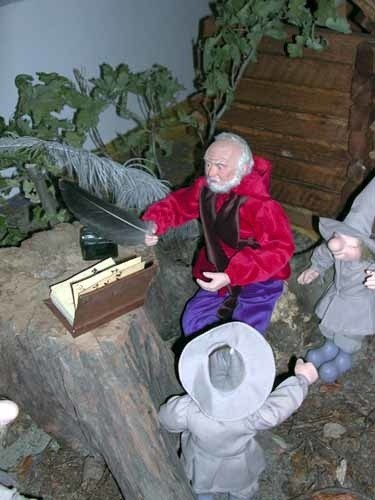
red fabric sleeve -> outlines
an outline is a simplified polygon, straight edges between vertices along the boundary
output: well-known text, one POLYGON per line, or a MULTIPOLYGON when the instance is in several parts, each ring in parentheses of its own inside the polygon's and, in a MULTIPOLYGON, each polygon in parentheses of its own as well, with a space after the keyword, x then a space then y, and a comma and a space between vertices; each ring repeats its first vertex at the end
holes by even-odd
POLYGON ((142 216, 142 220, 155 222, 157 225, 156 235, 164 234, 169 228, 179 226, 190 220, 199 218, 199 195, 205 179, 201 177, 194 182, 191 186, 179 189, 161 200, 150 205, 142 216))
POLYGON ((234 253, 231 257, 225 272, 229 276, 232 285, 246 285, 253 282, 258 282, 265 281, 276 276, 280 279, 285 279, 289 277, 290 273, 289 263, 294 251, 293 235, 287 218, 281 206, 273 200, 269 200, 264 202, 259 206, 253 223, 254 235, 255 240, 260 244, 260 248, 254 249, 250 247, 246 247, 234 253))

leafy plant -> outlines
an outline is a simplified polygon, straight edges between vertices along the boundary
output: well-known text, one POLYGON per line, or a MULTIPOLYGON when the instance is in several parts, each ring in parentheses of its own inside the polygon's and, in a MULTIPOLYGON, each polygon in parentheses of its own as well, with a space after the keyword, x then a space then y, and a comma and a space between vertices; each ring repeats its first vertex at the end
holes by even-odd
POLYGON ((121 153, 124 158, 131 156, 146 158, 154 162, 155 170, 160 172, 158 156, 170 153, 170 145, 163 137, 163 130, 180 120, 177 114, 170 109, 176 102, 176 94, 184 88, 172 76, 168 69, 160 65, 154 65, 144 72, 131 72, 127 65, 121 64, 114 68, 108 64, 101 64, 99 78, 87 79, 79 69, 74 70, 76 82, 72 82, 67 78, 56 73, 37 73, 37 81, 30 75, 21 74, 17 76, 15 81, 18 91, 18 101, 14 115, 7 126, 0 116, 0 134, 7 132, 15 133, 20 136, 26 136, 61 142, 80 148, 89 136, 100 154, 107 154, 106 146, 101 139, 98 129, 100 114, 111 106, 115 108, 117 115, 129 122, 131 130, 116 143, 121 146, 121 153))
POLYGON ((208 123, 206 137, 207 143, 211 140, 215 132, 218 122, 233 101, 236 87, 249 62, 255 61, 259 44, 264 36, 280 39, 287 39, 287 22, 298 28, 298 32, 293 41, 286 45, 290 57, 302 57, 304 46, 316 50, 323 50, 327 45, 326 40, 316 33, 316 26, 322 26, 345 33, 350 31, 347 20, 337 15, 335 0, 317 0, 311 3, 304 0, 217 0, 213 5, 213 13, 216 29, 213 34, 199 40, 197 48, 198 59, 197 76, 197 89, 203 96, 203 106, 206 113, 208 123))
MULTIPOLYGON (((52 224, 69 219, 67 212, 61 208, 55 186, 57 178, 67 172, 78 179, 81 186, 113 201, 140 209, 168 193, 168 187, 154 176, 161 173, 157 156, 170 154, 170 145, 163 137, 164 130, 180 119, 175 110, 168 109, 176 103, 176 94, 183 88, 172 76, 168 69, 158 64, 143 72, 131 72, 127 65, 121 64, 114 68, 107 64, 101 64, 99 78, 87 79, 80 70, 74 69, 76 83, 56 73, 37 73, 36 81, 31 75, 17 75, 18 101, 14 115, 8 124, 0 117, 0 172, 0 190, 6 196, 12 188, 18 188, 24 198, 30 201, 31 218, 30 231, 47 228, 52 224), (119 116, 130 122, 133 129, 116 141, 116 155, 128 159, 124 166, 109 158, 107 146, 103 143, 98 130, 100 114, 110 106, 114 107, 119 116), (98 155, 87 152, 81 147, 89 136, 96 146, 98 155), (1 172, 10 167, 16 167, 12 176, 2 177, 1 172)), ((8 203, 0 195, 0 245, 16 244, 25 237, 25 230, 15 225, 5 207, 8 203)))
MULTIPOLYGON (((6 211, 0 211, 0 246, 14 245, 23 240, 28 232, 46 228, 55 223, 69 220, 69 215, 59 202, 59 198, 55 188, 56 180, 63 175, 76 178, 80 186, 89 191, 120 206, 141 211, 149 204, 165 196, 169 191, 168 185, 146 169, 142 169, 142 164, 133 165, 128 162, 126 166, 105 157, 101 157, 84 149, 71 146, 54 141, 46 141, 33 137, 8 137, 0 138, 0 172, 3 166, 16 166, 12 177, 0 177, 0 188, 5 195, 12 187, 17 187, 21 190, 23 197, 29 200, 32 213, 32 223, 28 231, 23 231, 12 223, 6 211)), ((0 198, 0 204, 5 205, 5 200, 0 198)))

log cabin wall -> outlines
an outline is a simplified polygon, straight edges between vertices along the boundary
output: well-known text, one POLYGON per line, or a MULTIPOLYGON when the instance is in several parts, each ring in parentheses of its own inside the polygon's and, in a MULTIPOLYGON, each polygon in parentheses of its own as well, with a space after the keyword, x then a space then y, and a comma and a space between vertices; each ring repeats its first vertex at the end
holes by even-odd
MULTIPOLYGON (((285 54, 285 42, 264 38, 259 48, 258 61, 249 65, 237 88, 235 101, 219 123, 220 130, 229 130, 239 134, 248 140, 255 154, 268 158, 273 162, 272 195, 283 204, 293 223, 311 229, 314 215, 336 217, 342 210, 347 200, 368 174, 374 165, 368 156, 373 147, 373 138, 370 128, 374 115, 374 63, 375 41, 369 35, 361 34, 344 35, 321 30, 330 47, 320 53, 306 48, 302 59, 290 59, 285 54)), ((212 32, 212 24, 208 21, 206 33, 212 32)))

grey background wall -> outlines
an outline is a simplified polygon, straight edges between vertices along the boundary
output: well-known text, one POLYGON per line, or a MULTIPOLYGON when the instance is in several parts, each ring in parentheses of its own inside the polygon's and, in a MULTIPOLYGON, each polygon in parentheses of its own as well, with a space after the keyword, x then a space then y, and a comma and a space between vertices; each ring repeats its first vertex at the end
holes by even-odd
MULTIPOLYGON (((16 74, 25 73, 34 76, 36 72, 57 72, 73 79, 72 69, 76 67, 84 71, 88 77, 98 77, 100 63, 106 62, 114 66, 123 63, 127 63, 132 71, 141 71, 156 63, 167 66, 186 89, 179 96, 180 100, 193 90, 193 41, 197 38, 199 20, 210 13, 208 0, 63 0, 24 0, 20 1, 0 0, 0 115, 8 120, 14 110, 17 100, 17 90, 14 84, 16 74)), ((122 119, 117 118, 112 109, 102 115, 100 129, 103 139, 107 141, 128 128, 122 119)))

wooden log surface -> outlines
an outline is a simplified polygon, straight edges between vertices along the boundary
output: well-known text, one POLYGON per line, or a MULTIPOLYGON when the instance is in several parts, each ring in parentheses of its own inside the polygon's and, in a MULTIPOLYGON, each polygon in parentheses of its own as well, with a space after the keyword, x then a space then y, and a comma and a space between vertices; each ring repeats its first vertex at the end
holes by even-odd
POLYGON ((272 178, 287 178, 292 181, 302 182, 310 186, 317 188, 322 188, 327 191, 334 193, 340 194, 346 181, 346 171, 343 169, 328 168, 317 164, 314 164, 288 158, 273 157, 265 152, 260 152, 262 156, 268 157, 271 161, 273 166, 272 171, 272 178))
POLYGON ((271 107, 326 116, 334 116, 347 118, 351 103, 350 94, 334 90, 321 89, 317 89, 290 84, 281 82, 276 84, 266 80, 258 80, 251 78, 244 78, 239 82, 235 96, 235 99, 242 102, 271 107))
POLYGON ((234 102, 230 108, 224 115, 220 122, 220 127, 228 129, 240 125, 255 129, 259 131, 264 130, 282 134, 286 136, 292 136, 309 139, 311 141, 322 142, 330 144, 337 144, 342 147, 346 148, 348 139, 347 120, 343 118, 330 116, 319 116, 307 113, 274 108, 239 102, 234 102))
POLYGON ((341 195, 319 189, 299 183, 274 177, 271 184, 271 195, 282 203, 289 204, 289 200, 293 200, 293 206, 300 207, 309 210, 315 214, 319 213, 321 216, 332 217, 332 218, 336 217, 342 208, 341 201, 341 195))
MULTIPOLYGON (((157 417, 158 406, 170 395, 182 392, 175 377, 173 356, 167 344, 162 340, 148 314, 147 304, 94 330, 74 339, 42 302, 48 297, 50 284, 57 282, 89 266, 92 262, 83 261, 78 244, 78 225, 60 224, 50 231, 42 232, 23 242, 21 248, 6 248, 0 250, 2 264, 0 274, 1 295, 0 308, 0 393, 16 401, 40 427, 58 440, 62 440, 83 453, 104 459, 115 478, 125 498, 129 500, 192 499, 191 492, 177 458, 175 443, 170 436, 160 430, 157 417)), ((125 251, 134 255, 134 248, 125 251)))
POLYGON ((296 60, 286 56, 285 54, 269 54, 265 52, 260 54, 258 60, 248 65, 243 77, 253 78, 261 80, 273 81, 278 83, 283 82, 300 86, 323 89, 330 89, 342 92, 350 93, 352 76, 352 65, 333 61, 327 61, 319 59, 310 59, 306 57, 296 60), (299 69, 296 71, 297 64, 299 69))
POLYGON ((263 151, 267 151, 268 155, 274 155, 280 157, 303 161, 321 165, 329 168, 334 165, 340 169, 345 169, 350 161, 350 156, 345 148, 335 145, 330 145, 324 142, 318 143, 312 139, 310 140, 297 137, 283 136, 282 134, 265 131, 260 131, 247 127, 236 125, 231 130, 247 139, 254 152, 263 151))

